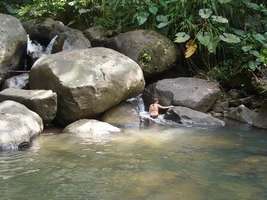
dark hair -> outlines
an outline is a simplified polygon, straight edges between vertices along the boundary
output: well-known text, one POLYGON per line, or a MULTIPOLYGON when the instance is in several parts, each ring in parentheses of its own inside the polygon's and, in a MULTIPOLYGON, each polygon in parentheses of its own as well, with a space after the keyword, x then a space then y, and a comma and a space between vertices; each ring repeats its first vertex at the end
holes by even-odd
POLYGON ((154 97, 153 102, 159 101, 159 98, 155 98, 154 97))

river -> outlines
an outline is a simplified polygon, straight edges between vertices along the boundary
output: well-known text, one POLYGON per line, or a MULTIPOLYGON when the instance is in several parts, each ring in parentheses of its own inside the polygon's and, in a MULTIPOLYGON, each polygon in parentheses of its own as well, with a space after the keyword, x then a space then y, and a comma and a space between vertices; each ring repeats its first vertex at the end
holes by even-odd
POLYGON ((267 200, 267 135, 266 131, 238 125, 230 128, 211 129, 197 128, 169 128, 157 127, 146 129, 127 129, 122 132, 104 140, 91 141, 85 141, 68 134, 44 134, 35 140, 32 147, 26 151, 0 153, 0 200, 114 200, 124 199, 129 200, 242 200, 267 200))

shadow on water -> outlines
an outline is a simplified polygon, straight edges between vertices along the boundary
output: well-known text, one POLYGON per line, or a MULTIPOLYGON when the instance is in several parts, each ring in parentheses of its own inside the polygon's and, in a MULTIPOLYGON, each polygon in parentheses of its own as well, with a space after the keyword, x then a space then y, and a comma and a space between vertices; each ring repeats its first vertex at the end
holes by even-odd
POLYGON ((138 200, 142 199, 155 200, 181 199, 192 200, 223 200, 227 199, 236 200, 267 199, 267 158, 266 154, 267 138, 267 132, 238 125, 219 129, 187 128, 183 127, 173 128, 154 127, 149 129, 125 129, 122 133, 113 135, 103 143, 91 141, 85 141, 68 134, 53 135, 49 134, 39 137, 28 151, 7 153, 0 153, 0 184, 1 200, 25 199, 49 199, 53 200, 70 199, 84 199, 109 200, 121 199, 138 200))

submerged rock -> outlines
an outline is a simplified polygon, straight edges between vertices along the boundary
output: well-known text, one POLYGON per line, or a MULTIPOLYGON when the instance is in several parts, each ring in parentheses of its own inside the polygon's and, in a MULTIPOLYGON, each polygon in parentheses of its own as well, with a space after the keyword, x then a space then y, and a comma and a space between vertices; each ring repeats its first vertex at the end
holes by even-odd
POLYGON ((138 110, 137 110, 136 106, 128 102, 124 102, 120 104, 119 105, 112 108, 106 112, 105 113, 102 117, 102 121, 106 122, 113 125, 120 127, 140 127, 141 120, 139 114, 138 110))
POLYGON ((174 121, 174 122, 185 125, 189 125, 206 126, 224 126, 225 124, 225 122, 210 115, 197 111, 193 110, 189 108, 177 106, 168 110, 164 117, 165 119, 174 121))
POLYGON ((27 40, 27 36, 25 31, 22 25, 19 20, 14 17, 10 16, 11 15, 0 14, 0 83, 3 81, 7 74, 9 70, 16 69, 17 69, 24 54, 26 49, 27 40))
POLYGON ((11 88, 22 89, 26 89, 28 87, 29 81, 29 74, 27 73, 22 73, 24 74, 17 75, 7 79, 5 81, 3 84, 2 89, 11 88))
POLYGON ((91 139, 94 141, 101 141, 106 139, 106 136, 108 136, 113 133, 119 132, 122 131, 118 128, 107 123, 96 120, 90 119, 82 119, 80 120, 75 122, 67 126, 63 131, 65 133, 69 133, 74 134, 81 138, 86 139, 91 139))
POLYGON ((170 69, 176 62, 177 58, 177 51, 175 46, 173 42, 166 37, 154 31, 150 30, 135 30, 137 31, 132 31, 120 34, 114 37, 109 40, 109 47, 114 49, 126 55, 138 63, 143 70, 145 77, 150 77, 166 71, 170 69))
POLYGON ((83 118, 90 118, 95 117, 100 114, 130 97, 135 96, 143 91, 145 82, 141 68, 133 61, 127 57, 113 50, 105 48, 92 48, 88 49, 68 51, 55 54, 40 58, 34 65, 30 73, 30 88, 35 89, 50 89, 56 92, 58 96, 58 108, 57 119, 62 124, 67 124, 83 118))
POLYGON ((32 139, 43 131, 43 124, 42 120, 39 115, 30 110, 23 105, 16 102, 10 101, 5 101, 0 104, 0 151, 9 150, 16 150, 20 148, 24 148, 29 145, 32 139))
POLYGON ((189 78, 181 77, 183 78, 165 79, 161 80, 151 85, 149 85, 145 94, 145 100, 150 103, 154 97, 158 97, 161 104, 166 105, 184 106, 189 108, 203 112, 206 112, 210 110, 218 98, 220 93, 220 89, 218 84, 214 82, 208 81, 203 79, 193 78, 189 78))
POLYGON ((49 124, 55 118, 57 110, 57 97, 56 93, 55 93, 50 90, 28 90, 9 88, 11 89, 6 89, 0 92, 0 101, 10 100, 18 102, 26 106, 30 109, 38 114, 43 120, 45 124, 49 124))

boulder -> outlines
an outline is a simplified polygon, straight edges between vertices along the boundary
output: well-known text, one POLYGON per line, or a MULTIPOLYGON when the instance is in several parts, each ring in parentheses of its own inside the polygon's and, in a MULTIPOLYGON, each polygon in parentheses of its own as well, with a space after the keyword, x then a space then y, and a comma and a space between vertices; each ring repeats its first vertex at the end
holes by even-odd
POLYGON ((36 61, 30 72, 30 88, 35 89, 51 89, 58 94, 58 105, 57 120, 62 124, 66 124, 85 118, 93 118, 130 97, 135 96, 142 92, 145 84, 142 70, 136 63, 127 57, 111 49, 97 47, 88 49, 68 51, 50 55, 43 57, 36 61))
POLYGON ((3 83, 2 82, 6 76, 9 70, 16 69, 18 68, 23 55, 26 51, 27 37, 26 33, 22 25, 19 20, 14 17, 10 16, 11 15, 0 14, 0 83, 3 83))
POLYGON ((86 139, 91 139, 95 141, 102 141, 104 140, 113 133, 117 133, 121 131, 120 129, 107 123, 92 119, 82 119, 80 120, 75 122, 67 126, 63 131, 64 133, 68 133, 73 134, 81 138, 86 139))
POLYGON ((29 35, 32 40, 40 41, 43 43, 48 44, 52 39, 53 38, 63 32, 66 31, 66 27, 62 22, 58 21, 56 21, 50 18, 47 18, 43 20, 42 21, 35 19, 24 22, 23 25, 26 31, 29 35))
POLYGON ((173 121, 180 124, 187 125, 206 126, 213 127, 217 127, 224 126, 225 124, 225 122, 212 116, 208 114, 193 110, 189 108, 177 106, 168 110, 164 117, 165 119, 173 121))
POLYGON ((112 37, 115 33, 115 31, 110 30, 106 30, 104 27, 100 26, 95 26, 87 29, 83 32, 85 36, 91 43, 93 47, 103 47, 107 46, 110 37, 112 37))
POLYGON ((67 28, 66 31, 63 32, 58 34, 58 36, 55 41, 52 48, 52 53, 69 50, 80 49, 90 48, 91 46, 91 44, 89 40, 85 37, 81 31, 75 29, 67 28))
POLYGON ((48 45, 51 40, 57 36, 52 51, 54 53, 64 50, 78 49, 82 49, 91 47, 90 41, 85 37, 81 31, 67 27, 62 22, 58 21, 56 21, 50 18, 45 19, 41 21, 37 20, 30 20, 24 23, 24 27, 32 40, 35 40, 39 42, 44 45, 48 45))
POLYGON ((0 102, 3 101, 10 100, 18 102, 26 106, 30 109, 38 114, 43 120, 45 124, 49 124, 55 118, 57 109, 57 97, 56 93, 55 93, 50 90, 26 90, 20 89, 10 88, 4 90, 0 92, 0 102))
POLYGON ((152 99, 156 97, 159 98, 161 104, 166 105, 184 106, 198 111, 205 112, 209 111, 212 107, 218 98, 220 93, 220 89, 218 84, 214 82, 208 81, 203 79, 193 78, 188 78, 183 77, 179 78, 169 79, 164 79, 157 82, 153 84, 149 85, 144 96, 146 103, 151 103, 152 99))
POLYGON ((3 84, 2 89, 10 88, 25 89, 28 87, 29 81, 29 74, 27 73, 22 73, 24 74, 17 75, 9 78, 5 80, 3 84))
POLYGON ((108 47, 112 48, 126 55, 138 63, 143 70, 145 77, 149 78, 155 75, 159 74, 168 70, 176 63, 177 57, 177 50, 173 42, 166 37, 154 31, 150 30, 136 30, 131 32, 122 33, 110 39, 109 42, 108 47))
POLYGON ((23 148, 28 147, 32 139, 43 131, 43 124, 42 120, 39 115, 30 110, 23 105, 16 102, 10 101, 5 101, 0 104, 0 151, 7 150, 15 150, 23 148))
POLYGON ((231 108, 229 112, 226 112, 224 116, 231 119, 235 120, 252 125, 253 125, 253 119, 255 115, 255 112, 251 110, 244 105, 243 104, 239 106, 234 108, 231 108))
POLYGON ((113 125, 120 127, 128 128, 129 127, 140 127, 141 123, 141 121, 138 110, 134 104, 128 102, 124 102, 120 104, 119 105, 112 108, 106 112, 105 113, 102 117, 102 121, 106 122, 113 125))
POLYGON ((254 114, 253 121, 253 126, 260 128, 267 129, 267 102, 265 102, 261 107, 258 112, 254 114))

